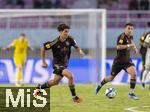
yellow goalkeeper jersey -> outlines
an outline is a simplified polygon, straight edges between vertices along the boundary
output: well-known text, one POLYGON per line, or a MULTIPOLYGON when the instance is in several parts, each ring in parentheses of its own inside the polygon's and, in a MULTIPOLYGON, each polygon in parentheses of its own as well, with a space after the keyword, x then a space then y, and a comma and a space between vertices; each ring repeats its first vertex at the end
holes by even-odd
POLYGON ((29 41, 27 40, 21 41, 18 39, 17 39, 13 41, 12 44, 15 48, 14 55, 26 55, 27 53, 27 49, 29 45, 29 41))
POLYGON ((29 41, 27 40, 21 41, 18 39, 17 39, 13 41, 12 44, 15 48, 14 55, 14 61, 16 65, 21 65, 19 64, 24 65, 25 64, 27 53, 27 49, 29 45, 29 41))

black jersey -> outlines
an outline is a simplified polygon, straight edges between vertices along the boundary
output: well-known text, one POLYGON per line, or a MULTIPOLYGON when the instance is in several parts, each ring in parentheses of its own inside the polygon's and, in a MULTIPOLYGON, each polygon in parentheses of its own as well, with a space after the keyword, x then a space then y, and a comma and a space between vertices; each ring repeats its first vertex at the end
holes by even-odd
MULTIPOLYGON (((115 58, 115 62, 122 63, 127 63, 131 61, 130 54, 130 49, 124 49, 120 50, 117 50, 117 56, 115 58)), ((126 33, 122 33, 121 36, 120 34, 117 40, 117 45, 124 45, 131 44, 132 39, 133 41, 133 37, 132 35, 129 39, 125 34, 126 33)))
POLYGON ((52 49, 53 57, 53 65, 56 64, 60 66, 66 66, 66 67, 68 66, 68 62, 70 57, 71 51, 71 46, 72 46, 77 49, 78 47, 78 46, 74 39, 70 36, 68 36, 68 38, 63 42, 60 41, 60 37, 58 37, 54 40, 50 42, 51 41, 49 41, 45 43, 44 44, 44 49, 47 50, 52 49))
MULTIPOLYGON (((141 45, 140 50, 140 54, 144 56, 146 55, 147 49, 148 48, 144 47, 141 45)), ((145 40, 147 35, 150 34, 150 32, 146 32, 148 33, 144 33, 140 39, 140 43, 142 43, 140 44, 144 43, 145 40)))

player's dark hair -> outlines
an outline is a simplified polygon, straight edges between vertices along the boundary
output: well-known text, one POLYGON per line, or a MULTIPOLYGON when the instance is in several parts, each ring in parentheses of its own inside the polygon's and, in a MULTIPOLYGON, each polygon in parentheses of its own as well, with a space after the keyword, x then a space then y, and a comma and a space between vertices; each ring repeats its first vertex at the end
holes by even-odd
POLYGON ((69 29, 71 28, 67 25, 63 23, 59 25, 58 26, 57 28, 59 32, 64 30, 65 29, 69 29))
POLYGON ((27 35, 24 33, 22 33, 19 35, 25 37, 27 35))
POLYGON ((135 26, 131 23, 127 23, 123 26, 125 27, 129 26, 133 26, 133 27, 135 26))

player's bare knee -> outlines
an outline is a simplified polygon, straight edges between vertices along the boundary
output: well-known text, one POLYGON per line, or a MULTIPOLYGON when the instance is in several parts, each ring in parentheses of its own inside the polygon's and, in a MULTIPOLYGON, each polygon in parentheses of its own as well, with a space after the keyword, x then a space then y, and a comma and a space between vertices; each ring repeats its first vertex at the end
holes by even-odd
POLYGON ((136 74, 131 74, 131 79, 136 79, 136 74))
POLYGON ((134 69, 129 72, 129 73, 131 76, 132 77, 136 77, 136 69, 135 71, 134 69))

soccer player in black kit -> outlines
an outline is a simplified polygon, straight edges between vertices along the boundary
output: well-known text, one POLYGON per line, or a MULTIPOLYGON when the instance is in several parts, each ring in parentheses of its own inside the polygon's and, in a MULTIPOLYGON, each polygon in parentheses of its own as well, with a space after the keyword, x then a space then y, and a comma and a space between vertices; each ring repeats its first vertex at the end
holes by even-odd
POLYGON ((37 88, 34 92, 34 96, 40 95, 39 94, 41 89, 49 88, 55 85, 58 85, 59 81, 63 78, 64 75, 68 80, 68 85, 70 89, 71 95, 72 93, 73 101, 80 104, 81 100, 76 94, 75 87, 72 74, 67 68, 70 57, 71 51, 71 47, 73 46, 77 51, 82 58, 84 56, 84 52, 81 49, 77 44, 75 40, 69 35, 69 31, 70 27, 68 25, 64 24, 60 24, 57 29, 60 33, 60 34, 55 40, 46 42, 41 49, 42 65, 43 67, 47 67, 47 64, 45 60, 45 50, 47 50, 52 49, 53 57, 53 69, 54 69, 53 73, 55 74, 54 79, 48 81, 41 85, 39 84, 37 88))
MULTIPOLYGON (((143 34, 140 39, 140 43, 141 47, 140 48, 140 52, 142 60, 142 69, 140 77, 141 82, 142 82, 143 74, 143 73, 145 69, 145 62, 146 56, 147 48, 148 47, 144 46, 144 42, 148 34, 150 34, 150 32, 147 32, 143 34)), ((142 88, 145 88, 145 83, 142 83, 142 88)))
POLYGON ((136 70, 135 66, 132 62, 131 58, 130 57, 130 51, 132 48, 135 52, 136 55, 138 52, 138 50, 134 42, 133 41, 133 35, 132 37, 133 30, 134 28, 132 23, 127 23, 126 25, 125 23, 124 29, 124 33, 120 34, 117 40, 117 55, 114 60, 113 63, 111 71, 111 74, 103 79, 100 84, 97 85, 95 93, 98 94, 98 93, 103 85, 107 83, 108 82, 112 81, 116 76, 122 69, 126 71, 131 76, 130 79, 130 88, 129 97, 133 99, 138 100, 139 98, 135 95, 134 91, 136 84, 136 70))

